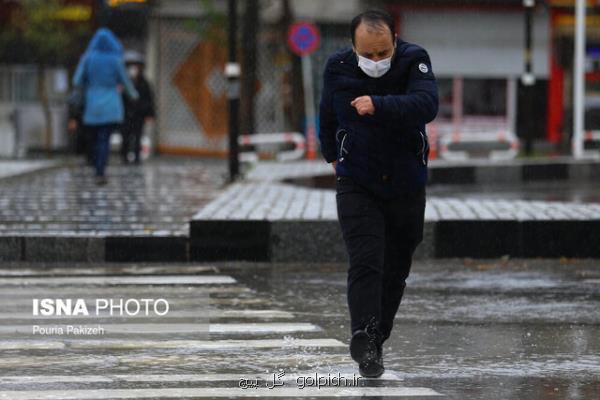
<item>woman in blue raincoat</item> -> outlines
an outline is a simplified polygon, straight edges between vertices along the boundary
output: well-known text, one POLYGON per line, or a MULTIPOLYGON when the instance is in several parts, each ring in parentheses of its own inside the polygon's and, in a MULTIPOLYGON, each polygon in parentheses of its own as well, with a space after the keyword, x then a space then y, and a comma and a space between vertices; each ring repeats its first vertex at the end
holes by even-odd
POLYGON ((73 85, 83 87, 85 95, 83 117, 83 122, 93 133, 93 138, 95 159, 96 179, 97 184, 107 184, 105 171, 110 149, 110 135, 124 120, 124 111, 122 99, 119 90, 119 85, 123 86, 128 96, 137 101, 139 96, 127 74, 123 59, 123 47, 114 34, 108 28, 100 28, 95 33, 79 62, 73 78, 73 85))

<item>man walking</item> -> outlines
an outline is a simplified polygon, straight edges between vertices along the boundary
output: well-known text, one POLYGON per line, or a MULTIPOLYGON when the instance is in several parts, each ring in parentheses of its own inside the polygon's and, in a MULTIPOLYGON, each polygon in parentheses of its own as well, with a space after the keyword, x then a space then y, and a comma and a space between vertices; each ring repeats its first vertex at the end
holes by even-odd
POLYGON ((428 54, 423 48, 397 38, 392 17, 384 11, 369 10, 352 19, 350 30, 353 47, 330 56, 325 68, 324 84, 320 106, 320 129, 319 136, 323 157, 336 170, 336 192, 338 217, 349 258, 347 282, 347 297, 351 322, 350 352, 362 376, 377 377, 384 373, 382 345, 390 336, 395 316, 400 304, 411 265, 414 250, 422 240, 425 204, 425 189, 429 147, 424 125, 435 118, 438 108, 437 86, 428 54))

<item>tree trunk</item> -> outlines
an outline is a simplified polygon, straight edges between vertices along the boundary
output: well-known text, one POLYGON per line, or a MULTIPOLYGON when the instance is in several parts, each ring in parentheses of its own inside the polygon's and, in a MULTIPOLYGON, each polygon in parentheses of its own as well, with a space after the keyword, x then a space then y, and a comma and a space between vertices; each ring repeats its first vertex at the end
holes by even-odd
POLYGON ((44 117, 44 130, 45 150, 50 153, 52 144, 53 132, 52 116, 50 108, 49 100, 47 90, 45 70, 46 70, 45 65, 38 65, 38 94, 42 109, 44 117))
POLYGON ((254 119, 257 78, 257 37, 260 31, 259 24, 259 9, 258 0, 247 0, 245 3, 245 10, 243 18, 243 34, 242 43, 243 47, 242 64, 241 89, 241 134, 250 134, 254 133, 255 127, 255 117, 254 119))

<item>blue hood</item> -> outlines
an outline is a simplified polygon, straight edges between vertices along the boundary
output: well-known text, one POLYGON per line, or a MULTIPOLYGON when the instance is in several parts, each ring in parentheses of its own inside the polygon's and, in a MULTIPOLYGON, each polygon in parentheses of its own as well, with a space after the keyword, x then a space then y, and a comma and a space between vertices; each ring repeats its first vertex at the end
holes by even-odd
POLYGON ((96 32, 90 41, 86 52, 99 52, 107 54, 112 54, 116 56, 122 56, 123 52, 123 48, 120 42, 113 32, 106 28, 99 28, 96 32))

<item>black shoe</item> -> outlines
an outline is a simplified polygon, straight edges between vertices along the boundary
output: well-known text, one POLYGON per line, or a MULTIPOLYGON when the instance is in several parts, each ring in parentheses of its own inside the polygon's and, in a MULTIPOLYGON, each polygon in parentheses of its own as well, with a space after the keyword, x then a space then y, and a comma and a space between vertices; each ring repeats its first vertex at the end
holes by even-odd
POLYGON ((382 349, 381 346, 378 346, 377 351, 377 358, 370 360, 366 360, 359 363, 359 372, 361 376, 371 378, 377 378, 381 376, 385 371, 383 363, 382 349))
POLYGON ((359 363, 372 359, 376 358, 377 354, 377 349, 369 335, 366 330, 357 330, 352 336, 350 343, 350 353, 353 360, 359 363))
POLYGON ((382 337, 377 327, 377 323, 372 319, 365 329, 356 331, 352 336, 350 344, 350 350, 351 356, 355 361, 359 363, 359 371, 362 376, 369 377, 379 377, 384 371, 382 353, 382 337))
POLYGON ((109 182, 108 181, 106 177, 107 176, 96 176, 96 177, 95 181, 96 185, 101 186, 105 185, 109 182))

